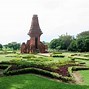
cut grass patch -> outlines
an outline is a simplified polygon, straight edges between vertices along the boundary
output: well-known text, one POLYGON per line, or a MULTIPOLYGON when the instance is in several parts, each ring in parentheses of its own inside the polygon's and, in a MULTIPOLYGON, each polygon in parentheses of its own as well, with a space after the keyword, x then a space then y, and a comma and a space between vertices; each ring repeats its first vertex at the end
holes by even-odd
POLYGON ((83 84, 85 85, 89 85, 89 70, 84 70, 80 71, 80 73, 83 79, 83 84))
POLYGON ((75 85, 67 84, 60 82, 50 80, 47 78, 42 77, 31 74, 27 74, 25 75, 11 76, 5 77, 1 77, 0 80, 0 89, 89 89, 89 86, 84 85, 80 86, 82 85, 75 85))

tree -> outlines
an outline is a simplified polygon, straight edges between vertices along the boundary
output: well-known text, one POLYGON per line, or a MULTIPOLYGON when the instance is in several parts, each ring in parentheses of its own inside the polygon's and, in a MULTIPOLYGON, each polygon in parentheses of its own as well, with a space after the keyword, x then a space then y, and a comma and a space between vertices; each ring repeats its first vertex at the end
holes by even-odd
POLYGON ((85 50, 85 43, 83 38, 79 38, 78 40, 77 38, 77 47, 79 52, 84 52, 85 50))
POLYGON ((89 36, 89 31, 84 31, 80 33, 77 35, 77 38, 85 37, 89 36))
POLYGON ((59 38, 58 39, 54 39, 50 42, 49 46, 51 49, 55 49, 59 51, 60 49, 63 50, 67 50, 67 48, 68 48, 70 44, 73 39, 73 37, 69 35, 65 34, 67 35, 63 35, 59 36, 59 38))
POLYGON ((85 42, 85 46, 87 53, 89 50, 89 37, 86 37, 85 42))
POLYGON ((5 46, 4 44, 5 49, 9 48, 8 47, 7 43, 5 46))
POLYGON ((77 38, 77 43, 78 51, 83 52, 89 51, 89 31, 86 31, 82 32, 78 34, 76 40, 77 38))
POLYGON ((13 50, 17 50, 20 49, 20 43, 14 42, 10 42, 12 43, 9 43, 5 46, 13 50))
POLYGON ((85 37, 82 37, 77 39, 77 45, 78 51, 83 52, 88 52, 89 50, 89 36, 85 37))
POLYGON ((77 51, 77 44, 76 40, 73 40, 70 44, 68 48, 68 51, 77 51))
POLYGON ((59 45, 60 44, 59 39, 53 39, 49 44, 49 48, 52 49, 56 49, 59 45))
POLYGON ((68 48, 70 44, 73 39, 73 37, 69 35, 65 34, 67 35, 62 35, 59 37, 60 43, 60 49, 64 50, 68 50, 66 49, 68 48))
POLYGON ((3 47, 1 43, 0 45, 0 49, 1 51, 3 47))
POLYGON ((53 39, 50 43, 49 47, 52 49, 55 49, 59 51, 60 50, 67 50, 68 49, 70 51, 75 51, 84 52, 88 52, 89 50, 89 31, 86 31, 79 33, 76 38, 76 39, 71 36, 66 34, 67 35, 62 35, 58 37, 60 38, 56 39, 53 39))

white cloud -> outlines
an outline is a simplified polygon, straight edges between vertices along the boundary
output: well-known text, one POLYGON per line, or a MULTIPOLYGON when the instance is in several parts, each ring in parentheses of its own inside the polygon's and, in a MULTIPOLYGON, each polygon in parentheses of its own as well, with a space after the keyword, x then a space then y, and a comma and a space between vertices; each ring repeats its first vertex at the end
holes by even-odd
POLYGON ((40 25, 41 28, 44 34, 41 36, 41 40, 49 41, 54 38, 57 37, 59 36, 57 35, 65 34, 66 32, 72 35, 75 35, 80 32, 85 30, 89 30, 89 0, 1 0, 0 3, 0 38, 0 43, 6 44, 7 43, 13 41, 21 42, 25 41, 30 38, 29 37, 27 34, 30 28, 32 16, 34 14, 38 14, 40 25))

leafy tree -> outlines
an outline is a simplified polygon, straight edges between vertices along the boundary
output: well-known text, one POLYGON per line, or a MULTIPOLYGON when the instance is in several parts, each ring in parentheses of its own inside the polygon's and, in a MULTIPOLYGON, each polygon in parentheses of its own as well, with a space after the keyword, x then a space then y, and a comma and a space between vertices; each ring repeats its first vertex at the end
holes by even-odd
POLYGON ((4 44, 5 49, 9 48, 8 47, 7 43, 5 46, 4 44))
POLYGON ((16 50, 20 49, 20 43, 14 42, 10 42, 12 43, 9 43, 5 46, 11 49, 16 50))
POLYGON ((77 38, 80 38, 89 36, 89 31, 84 31, 80 33, 77 35, 77 38))
POLYGON ((77 51, 77 44, 76 40, 73 40, 70 44, 68 48, 68 51, 77 51))
POLYGON ((56 49, 58 52, 60 50, 61 46, 57 46, 56 49))
POLYGON ((3 47, 1 43, 0 45, 0 49, 1 51, 3 47))
POLYGON ((54 49, 56 49, 59 45, 60 44, 59 39, 53 39, 49 44, 49 48, 54 49))
POLYGON ((67 50, 67 48, 68 48, 70 44, 73 39, 73 37, 69 35, 61 35, 61 37, 60 35, 58 39, 54 39, 50 42, 49 47, 52 49, 61 50, 59 49, 63 50, 67 50))
POLYGON ((88 52, 89 50, 89 37, 86 37, 85 42, 86 51, 88 52))
POLYGON ((73 39, 73 37, 69 35, 62 35, 59 37, 60 43, 60 49, 64 50, 68 50, 66 49, 68 48, 70 44, 73 39))
POLYGON ((79 38, 78 40, 77 38, 77 47, 79 52, 84 52, 85 50, 85 43, 83 38, 79 38))
POLYGON ((77 43, 78 51, 82 52, 89 51, 89 31, 85 31, 80 33, 77 35, 77 43))
POLYGON ((82 37, 77 39, 77 43, 78 51, 83 52, 85 52, 89 51, 89 36, 85 36, 87 37, 82 37))
POLYGON ((75 40, 72 36, 65 34, 67 35, 63 35, 59 36, 59 38, 58 39, 54 39, 49 43, 49 47, 52 49, 55 49, 59 51, 60 50, 67 50, 68 49, 70 51, 75 51, 84 52, 88 52, 89 50, 89 31, 86 31, 79 33, 76 38, 75 40))

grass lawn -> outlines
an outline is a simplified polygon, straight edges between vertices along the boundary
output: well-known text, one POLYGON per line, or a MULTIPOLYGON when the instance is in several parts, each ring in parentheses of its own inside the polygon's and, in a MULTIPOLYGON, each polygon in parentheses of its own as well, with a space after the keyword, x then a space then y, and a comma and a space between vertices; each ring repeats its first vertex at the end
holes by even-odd
POLYGON ((89 86, 85 85, 75 85, 67 84, 55 81, 53 81, 49 79, 42 77, 37 76, 32 74, 28 74, 24 75, 13 76, 1 77, 0 80, 0 89, 89 89, 89 86))
POLYGON ((17 62, 21 62, 25 63, 26 62, 36 64, 42 65, 49 66, 53 68, 56 68, 58 64, 59 65, 67 64, 71 59, 67 57, 62 58, 60 57, 54 58, 56 57, 46 57, 41 55, 35 54, 37 55, 31 54, 3 54, 1 55, 0 56, 0 62, 3 61, 8 61, 13 60, 17 62))
POLYGON ((13 59, 15 59, 15 57, 11 58, 13 57, 5 57, 9 55, 13 55, 13 56, 17 54, 0 54, 0 62, 3 61, 9 61, 13 59))
POLYGON ((86 71, 81 70, 83 71, 80 71, 80 73, 83 79, 83 84, 85 85, 89 85, 89 70, 84 70, 86 71))
MULTIPOLYGON (((0 89, 89 89, 89 70, 87 71, 80 71, 81 74, 84 80, 83 85, 70 84, 66 84, 61 82, 54 81, 47 78, 46 78, 32 74, 27 74, 14 76, 0 77, 0 89)), ((36 54, 38 55, 28 54, 2 54, 0 56, 0 62, 2 61, 6 61, 15 60, 17 62, 26 63, 24 62, 31 64, 31 63, 41 65, 43 65, 47 67, 47 66, 52 68, 56 68, 61 65, 66 64, 72 59, 68 57, 74 54, 76 54, 78 53, 74 53, 65 52, 61 54, 65 56, 66 57, 47 57, 43 56, 36 54)), ((86 61, 87 60, 76 59, 76 61, 83 62, 85 62, 87 66, 89 66, 89 62, 88 60, 86 61)), ((81 57, 82 57, 86 54, 84 53, 79 53, 78 54, 82 54, 78 56, 81 57)), ((85 57, 88 58, 89 58, 89 57, 85 57)), ((60 53, 59 55, 61 55, 60 53)))

